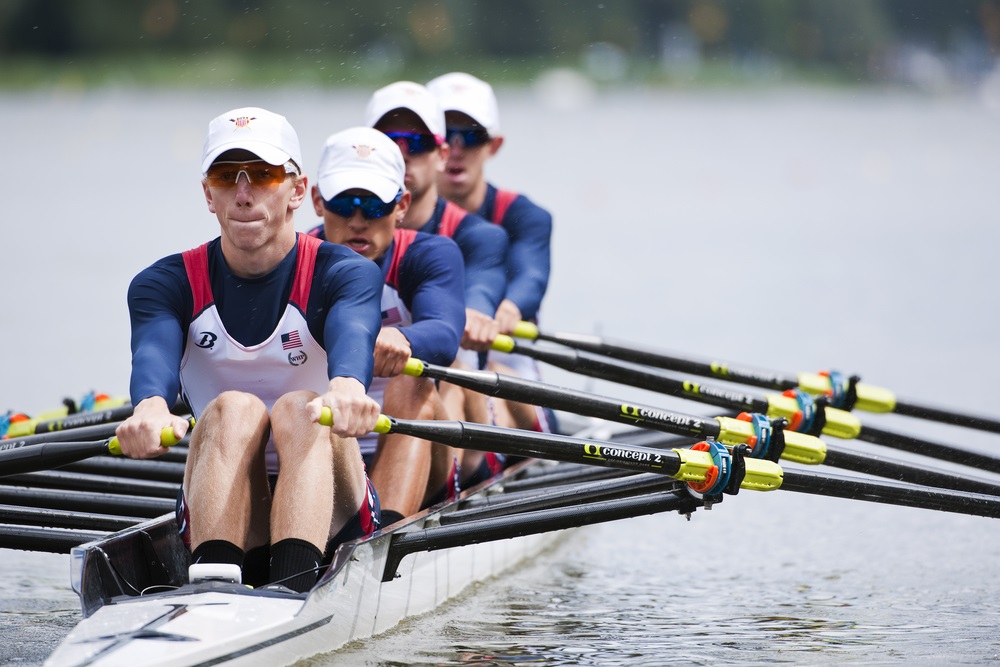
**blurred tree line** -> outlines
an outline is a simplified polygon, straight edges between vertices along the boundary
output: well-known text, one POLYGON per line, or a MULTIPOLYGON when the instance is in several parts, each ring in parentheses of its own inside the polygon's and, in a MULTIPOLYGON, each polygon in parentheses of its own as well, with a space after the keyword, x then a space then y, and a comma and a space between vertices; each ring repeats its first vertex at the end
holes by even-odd
POLYGON ((107 58, 127 59, 137 54, 203 59, 219 55, 310 64, 352 64, 357 68, 397 70, 401 64, 434 67, 434 63, 464 59, 470 62, 576 64, 584 55, 612 74, 623 66, 699 66, 707 62, 782 63, 835 70, 857 79, 877 78, 898 53, 913 49, 959 59, 966 68, 990 69, 1000 54, 1000 0, 589 0, 429 0, 401 1, 275 0, 263 3, 249 0, 5 0, 0 3, 0 59, 9 65, 19 58, 55 61, 107 58))

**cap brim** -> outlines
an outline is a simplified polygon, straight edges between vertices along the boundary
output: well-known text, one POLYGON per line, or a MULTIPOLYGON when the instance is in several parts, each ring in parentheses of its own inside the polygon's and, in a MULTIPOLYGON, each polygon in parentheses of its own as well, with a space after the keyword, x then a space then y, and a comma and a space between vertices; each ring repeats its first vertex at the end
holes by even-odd
POLYGON ((205 156, 202 167, 202 172, 205 173, 214 161, 222 154, 230 150, 246 150, 256 155, 261 159, 272 165, 282 165, 292 159, 289 154, 269 144, 244 140, 231 142, 218 146, 205 156))
POLYGON ((363 189, 371 192, 387 203, 393 200, 401 188, 399 184, 390 179, 375 173, 367 173, 356 169, 330 173, 322 176, 318 180, 318 186, 323 199, 330 199, 347 190, 354 189, 363 189))

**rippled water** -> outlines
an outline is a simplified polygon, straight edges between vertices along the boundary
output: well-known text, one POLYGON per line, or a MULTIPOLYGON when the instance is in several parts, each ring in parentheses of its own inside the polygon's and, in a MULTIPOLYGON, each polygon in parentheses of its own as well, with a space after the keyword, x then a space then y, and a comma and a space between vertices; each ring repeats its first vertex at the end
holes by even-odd
MULTIPOLYGON (((555 329, 603 335, 787 372, 837 367, 917 401, 1000 415, 996 248, 1000 247, 996 185, 1000 167, 1000 117, 973 98, 929 98, 897 92, 791 90, 724 92, 608 91, 576 107, 547 107, 546 96, 527 90, 500 90, 508 142, 490 169, 497 181, 523 190, 555 212, 554 271, 542 325, 555 329)), ((570 532, 555 549, 501 580, 486 582, 433 615, 411 621, 383 636, 307 662, 311 665, 451 665, 986 664, 999 661, 1000 525, 994 520, 780 492, 742 493, 708 512, 648 517, 570 532)), ((313 169, 324 136, 360 120, 368 91, 278 90, 184 94, 114 90, 90 94, 65 91, 0 97, 0 115, 17 159, 0 163, 7 223, 0 227, 8 288, 18 292, 17 327, 5 326, 0 351, 0 408, 43 409, 88 389, 125 393, 128 371, 125 286, 132 275, 159 256, 198 244, 216 232, 197 185, 197 156, 206 121, 227 108, 256 103, 288 114, 300 132, 307 166, 313 169)), ((38 664, 79 616, 68 586, 68 557, 0 550, 0 663, 38 664)), ((986 452, 998 452, 1000 437, 863 414, 864 423, 914 433, 986 452)), ((710 409, 547 369, 549 381, 704 415, 710 409)), ((898 458, 904 455, 855 442, 849 446, 898 458)), ((312 213, 297 222, 301 230, 312 225, 312 213)))

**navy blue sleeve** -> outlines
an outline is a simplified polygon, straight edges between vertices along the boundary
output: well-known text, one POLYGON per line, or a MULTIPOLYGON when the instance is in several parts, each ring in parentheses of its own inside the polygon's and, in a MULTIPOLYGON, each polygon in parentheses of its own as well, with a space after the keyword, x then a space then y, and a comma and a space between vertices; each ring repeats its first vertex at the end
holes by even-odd
POLYGON ((327 352, 329 377, 353 377, 362 382, 367 390, 372 381, 374 361, 373 354, 376 338, 381 326, 381 294, 383 283, 381 272, 376 264, 346 247, 324 242, 318 253, 307 316, 311 331, 327 352), (316 321, 322 324, 322 332, 313 329, 316 321))
POLYGON ((404 255, 399 270, 399 293, 411 314, 414 323, 399 329, 410 343, 412 356, 430 363, 447 366, 454 361, 465 326, 464 271, 462 254, 456 243, 447 237, 418 233, 404 255))
POLYGON ((522 195, 516 198, 507 211, 502 222, 509 236, 509 248, 507 258, 507 273, 508 283, 506 297, 518 306, 523 318, 527 320, 535 318, 548 285, 550 270, 550 244, 552 229, 552 216, 522 195))
POLYGON ((130 284, 127 296, 131 325, 132 368, 130 386, 130 395, 133 406, 148 397, 159 396, 172 406, 179 393, 179 371, 187 328, 190 322, 193 303, 181 255, 177 254, 160 260, 137 275, 130 284))
POLYGON ((468 214, 455 230, 453 237, 463 254, 465 273, 465 306, 484 313, 492 318, 506 291, 506 260, 508 245, 507 233, 499 226, 492 224, 477 216, 468 214))

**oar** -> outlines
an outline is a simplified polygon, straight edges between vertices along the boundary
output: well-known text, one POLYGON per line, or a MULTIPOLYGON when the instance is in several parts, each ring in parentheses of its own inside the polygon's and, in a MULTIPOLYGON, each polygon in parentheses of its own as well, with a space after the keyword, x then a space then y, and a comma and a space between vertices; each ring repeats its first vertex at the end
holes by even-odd
MULTIPOLYGON (((11 424, 5 435, 7 439, 22 438, 33 435, 39 435, 122 421, 133 414, 134 408, 126 398, 100 400, 92 404, 88 409, 64 414, 44 413, 37 418, 29 419, 11 424)), ((190 413, 189 409, 179 398, 170 411, 177 415, 186 415, 190 413)))
MULTIPOLYGON (((20 414, 22 419, 8 421, 6 425, 0 424, 0 436, 13 438, 65 428, 70 428, 71 426, 38 429, 40 424, 60 424, 66 422, 70 424, 74 423, 74 417, 85 418, 95 413, 101 413, 127 406, 127 412, 119 412, 121 416, 114 417, 113 420, 121 420, 131 415, 131 407, 128 398, 120 397, 113 398, 105 395, 92 392, 81 400, 79 404, 68 398, 64 399, 62 408, 44 411, 32 419, 20 414)), ((82 421, 79 425, 85 425, 101 423, 101 421, 82 421)), ((103 419, 102 421, 110 421, 113 419, 103 419)))
MULTIPOLYGON (((904 483, 825 475, 792 469, 783 470, 778 464, 766 460, 733 457, 727 474, 724 461, 720 456, 726 449, 722 446, 706 451, 676 449, 668 451, 629 445, 455 421, 402 420, 380 415, 374 432, 407 434, 455 447, 659 474, 679 479, 702 494, 705 502, 722 500, 716 492, 721 484, 725 486, 725 493, 733 494, 740 489, 770 491, 782 488, 792 491, 996 518, 1000 518, 1000 497, 930 488, 904 483), (713 489, 698 491, 714 481, 713 489), (786 474, 791 482, 786 486, 782 480, 786 474)), ((325 407, 319 423, 330 425, 331 421, 329 409, 325 407)))
MULTIPOLYGON (((106 439, 86 442, 56 442, 15 448, 0 452, 0 477, 54 468, 102 454, 121 455, 121 450, 117 437, 111 437, 106 439)), ((172 426, 162 429, 160 439, 162 446, 169 447, 181 440, 175 436, 172 426)))
POLYGON ((660 431, 703 438, 711 437, 727 444, 751 444, 755 458, 782 459, 809 464, 825 463, 831 466, 910 482, 1000 496, 1000 484, 895 461, 835 449, 815 437, 776 428, 748 415, 748 421, 723 417, 707 420, 692 416, 669 412, 660 408, 623 401, 488 371, 463 370, 433 365, 411 357, 404 368, 404 374, 441 380, 488 395, 617 422, 636 425, 660 431), (756 451, 759 445, 764 452, 756 451))
MULTIPOLYGON (((573 349, 542 348, 534 345, 519 343, 509 336, 498 336, 494 342, 494 349, 521 354, 569 371, 694 400, 701 400, 705 396, 713 396, 713 404, 723 403, 725 392, 734 397, 734 405, 741 404, 745 397, 735 392, 716 390, 705 391, 698 383, 680 381, 652 369, 644 369, 602 357, 595 354, 573 349), (684 392, 678 393, 676 387, 679 383, 684 385, 684 392)), ((942 459, 992 472, 1000 472, 1000 459, 913 436, 905 436, 863 425, 858 421, 859 432, 853 437, 860 440, 921 455, 942 459)), ((841 433, 838 428, 831 435, 841 433)))
POLYGON ((811 394, 831 396, 831 405, 879 413, 891 412, 1000 434, 1000 419, 899 400, 891 390, 858 382, 856 377, 846 378, 843 374, 835 372, 817 373, 800 373, 794 376, 772 371, 736 366, 720 361, 702 361, 605 339, 601 337, 567 333, 544 333, 530 322, 521 322, 512 333, 516 337, 532 340, 541 340, 558 343, 585 351, 670 370, 784 391, 799 388, 811 394))
MULTIPOLYGON (((90 441, 110 438, 114 436, 121 422, 113 422, 105 424, 98 424, 90 426, 83 426, 68 430, 59 430, 48 433, 25 436, 14 439, 6 439, 0 440, 0 453, 17 448, 42 444, 90 441)), ((173 448, 166 453, 158 457, 158 461, 184 462, 187 454, 182 450, 176 452, 173 448)), ((193 426, 194 421, 191 417, 188 422, 193 426)), ((183 444, 183 440, 177 444, 183 444)))

